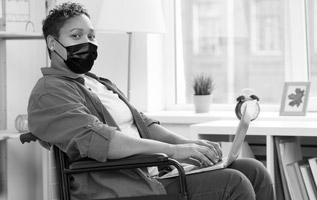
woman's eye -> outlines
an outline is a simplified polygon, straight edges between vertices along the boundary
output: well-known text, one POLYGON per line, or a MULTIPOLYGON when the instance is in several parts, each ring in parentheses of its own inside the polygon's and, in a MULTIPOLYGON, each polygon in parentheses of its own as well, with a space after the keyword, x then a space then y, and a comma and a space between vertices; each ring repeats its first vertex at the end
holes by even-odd
POLYGON ((91 35, 92 36, 88 36, 90 37, 88 38, 93 40, 97 37, 95 35, 91 35))
POLYGON ((77 35, 73 35, 70 37, 77 39, 81 38, 80 37, 80 35, 79 35, 75 34, 77 35))

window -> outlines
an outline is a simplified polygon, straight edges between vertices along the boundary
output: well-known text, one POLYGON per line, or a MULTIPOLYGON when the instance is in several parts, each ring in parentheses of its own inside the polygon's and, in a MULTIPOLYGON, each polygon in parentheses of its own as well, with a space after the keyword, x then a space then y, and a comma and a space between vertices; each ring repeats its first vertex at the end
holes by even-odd
POLYGON ((251 87, 260 98, 262 104, 276 105, 280 103, 284 82, 285 73, 284 66, 284 7, 283 0, 236 0, 229 1, 219 0, 198 0, 186 1, 176 0, 176 23, 176 84, 176 104, 188 104, 192 103, 192 96, 193 92, 191 86, 192 77, 197 74, 203 72, 213 75, 215 88, 214 95, 214 103, 219 104, 235 103, 237 97, 242 89, 251 87))
POLYGON ((317 45, 317 40, 316 36, 317 32, 317 2, 313 0, 308 0, 306 5, 307 11, 307 18, 308 24, 307 22, 308 38, 309 59, 310 69, 310 76, 312 84, 311 85, 311 96, 317 96, 317 45))
POLYGON ((283 55, 283 41, 284 37, 282 37, 283 33, 283 13, 281 12, 284 8, 283 9, 282 1, 267 1, 255 0, 251 2, 251 17, 250 21, 251 21, 250 29, 252 34, 250 36, 252 53, 255 55, 275 55, 279 56, 283 55))

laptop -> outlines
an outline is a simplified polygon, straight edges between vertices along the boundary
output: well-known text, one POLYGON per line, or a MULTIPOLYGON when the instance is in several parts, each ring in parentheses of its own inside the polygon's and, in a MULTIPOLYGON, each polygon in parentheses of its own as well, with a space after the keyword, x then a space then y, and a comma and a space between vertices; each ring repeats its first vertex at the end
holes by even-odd
MULTIPOLYGON (((203 167, 199 167, 194 165, 188 164, 182 164, 186 174, 191 174, 214 170, 221 169, 228 167, 231 163, 237 159, 239 155, 241 146, 244 142, 247 131, 251 120, 251 116, 252 110, 254 106, 254 102, 250 101, 251 102, 247 102, 247 104, 244 110, 240 121, 236 130, 234 140, 231 146, 227 157, 223 157, 221 161, 211 166, 203 167)), ((178 174, 177 169, 173 169, 172 171, 158 178, 169 178, 173 177, 178 176, 178 174)))

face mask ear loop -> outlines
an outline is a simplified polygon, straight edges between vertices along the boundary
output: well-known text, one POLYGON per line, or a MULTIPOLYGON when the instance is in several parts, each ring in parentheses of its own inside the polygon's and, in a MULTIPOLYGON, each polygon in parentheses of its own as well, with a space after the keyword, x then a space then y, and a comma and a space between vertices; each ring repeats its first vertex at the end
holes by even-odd
MULTIPOLYGON (((66 59, 65 61, 64 59, 55 49, 53 50, 65 63, 66 59)), ((58 42, 62 47, 66 49, 64 45, 60 42, 58 41, 59 40, 54 37, 54 40, 58 42)))

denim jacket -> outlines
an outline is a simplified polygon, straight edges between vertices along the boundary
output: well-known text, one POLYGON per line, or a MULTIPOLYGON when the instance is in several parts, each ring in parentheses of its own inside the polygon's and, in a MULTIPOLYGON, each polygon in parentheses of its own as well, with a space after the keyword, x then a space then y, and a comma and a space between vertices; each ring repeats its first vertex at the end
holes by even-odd
MULTIPOLYGON (((42 145, 48 147, 52 144, 57 146, 68 155, 69 159, 74 161, 84 157, 92 158, 102 162, 106 162, 109 148, 109 144, 116 130, 120 130, 118 126, 98 97, 84 86, 84 78, 80 75, 69 72, 61 71, 52 67, 47 68, 42 68, 43 77, 39 79, 32 91, 29 99, 28 110, 28 123, 30 131, 43 141, 42 145)), ((152 194, 162 194, 166 193, 165 188, 156 180, 148 177, 146 173, 139 169, 133 169, 129 170, 120 170, 112 172, 97 172, 77 174, 71 178, 71 188, 72 199, 90 199, 107 198, 121 196, 134 196, 152 194)), ((158 122, 148 118, 129 104, 124 96, 111 81, 95 76, 94 74, 88 73, 87 75, 96 79, 118 95, 121 100, 125 102, 130 109, 134 118, 134 121, 142 138, 152 139, 148 126, 158 122)))

